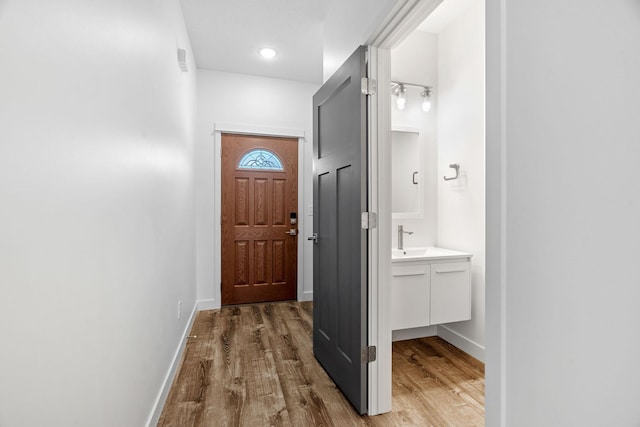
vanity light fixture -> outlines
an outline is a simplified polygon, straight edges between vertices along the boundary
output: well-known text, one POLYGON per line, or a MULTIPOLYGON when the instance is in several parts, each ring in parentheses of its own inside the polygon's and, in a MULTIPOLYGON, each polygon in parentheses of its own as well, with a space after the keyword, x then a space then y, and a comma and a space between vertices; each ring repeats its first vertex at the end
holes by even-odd
POLYGON ((428 86, 402 82, 391 82, 391 94, 396 97, 396 103, 398 110, 402 110, 406 107, 407 97, 407 91, 406 86, 412 86, 422 88, 422 91, 420 95, 422 97, 422 101, 421 105, 424 112, 427 112, 431 109, 432 99, 431 97, 433 88, 432 86, 428 86))
POLYGON ((273 49, 268 47, 264 47, 259 50, 260 55, 264 58, 266 59, 270 59, 274 58, 277 54, 276 50, 273 49))

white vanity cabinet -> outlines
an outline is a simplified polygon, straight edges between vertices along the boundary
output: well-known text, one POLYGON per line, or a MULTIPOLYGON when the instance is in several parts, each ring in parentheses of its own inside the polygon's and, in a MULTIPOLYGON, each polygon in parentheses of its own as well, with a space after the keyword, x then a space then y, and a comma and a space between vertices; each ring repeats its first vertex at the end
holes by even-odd
POLYGON ((425 249, 426 256, 393 257, 392 268, 391 301, 391 324, 392 330, 408 329, 471 319, 471 285, 470 262, 471 254, 454 252, 438 248, 425 249))

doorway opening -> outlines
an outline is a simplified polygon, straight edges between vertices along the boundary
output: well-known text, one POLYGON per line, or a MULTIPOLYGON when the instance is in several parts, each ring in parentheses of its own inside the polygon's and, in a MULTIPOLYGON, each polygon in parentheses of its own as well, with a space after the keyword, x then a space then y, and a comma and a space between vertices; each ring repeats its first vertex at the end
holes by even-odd
MULTIPOLYGON (((392 368, 393 384, 399 371, 395 349, 400 344, 420 347, 430 340, 439 340, 479 362, 484 362, 485 343, 485 55, 484 0, 443 0, 434 4, 431 10, 416 8, 393 30, 397 33, 382 44, 389 49, 388 61, 389 79, 378 84, 390 85, 387 99, 390 116, 390 192, 392 207, 389 236, 395 259, 391 260, 390 321, 394 352, 392 368), (424 309, 412 315, 411 307, 424 309), (402 290, 402 284, 407 284, 410 289, 402 290)), ((463 386, 482 393, 465 403, 481 422, 484 417, 484 377, 479 383, 475 379, 463 386)), ((404 355, 417 361, 415 366, 429 367, 429 351, 412 351, 404 355)), ((392 402, 398 404, 395 388, 392 402)))

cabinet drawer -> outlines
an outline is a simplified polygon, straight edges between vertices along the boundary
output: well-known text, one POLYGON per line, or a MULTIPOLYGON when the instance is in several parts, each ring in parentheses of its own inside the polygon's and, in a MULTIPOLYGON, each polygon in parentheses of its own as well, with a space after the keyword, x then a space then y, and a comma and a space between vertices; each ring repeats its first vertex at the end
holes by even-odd
POLYGON ((452 263, 448 263, 432 264, 430 278, 431 278, 430 319, 431 324, 437 324, 468 320, 471 318, 471 287, 470 262, 456 262, 452 263))
POLYGON ((427 275, 430 271, 430 265, 406 265, 404 266, 392 266, 392 273, 393 277, 413 276, 420 275, 427 275))
POLYGON ((420 327, 429 325, 429 293, 430 265, 426 264, 414 265, 392 266, 392 272, 391 295, 391 324, 392 330, 420 327))

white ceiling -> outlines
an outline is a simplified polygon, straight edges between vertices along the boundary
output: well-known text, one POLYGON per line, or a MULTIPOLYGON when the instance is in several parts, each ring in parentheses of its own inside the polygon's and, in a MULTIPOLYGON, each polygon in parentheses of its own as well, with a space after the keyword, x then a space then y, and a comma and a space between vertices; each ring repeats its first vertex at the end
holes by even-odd
POLYGON ((183 11, 197 66, 201 69, 215 70, 318 83, 322 83, 322 23, 333 0, 181 0, 183 11), (279 54, 273 59, 268 61, 261 58, 257 53, 260 48, 265 46, 275 48, 279 54))
MULTIPOLYGON (((181 0, 185 20, 198 68, 316 83, 322 83, 323 57, 323 22, 334 0, 181 0), (259 56, 258 51, 262 47, 272 47, 279 53, 273 60, 265 60, 259 56)), ((467 10, 477 0, 445 0, 416 30, 437 34, 451 22, 467 10)))
POLYGON ((443 29, 469 9, 477 0, 445 0, 417 27, 417 31, 421 31, 434 34, 439 34, 443 29))

